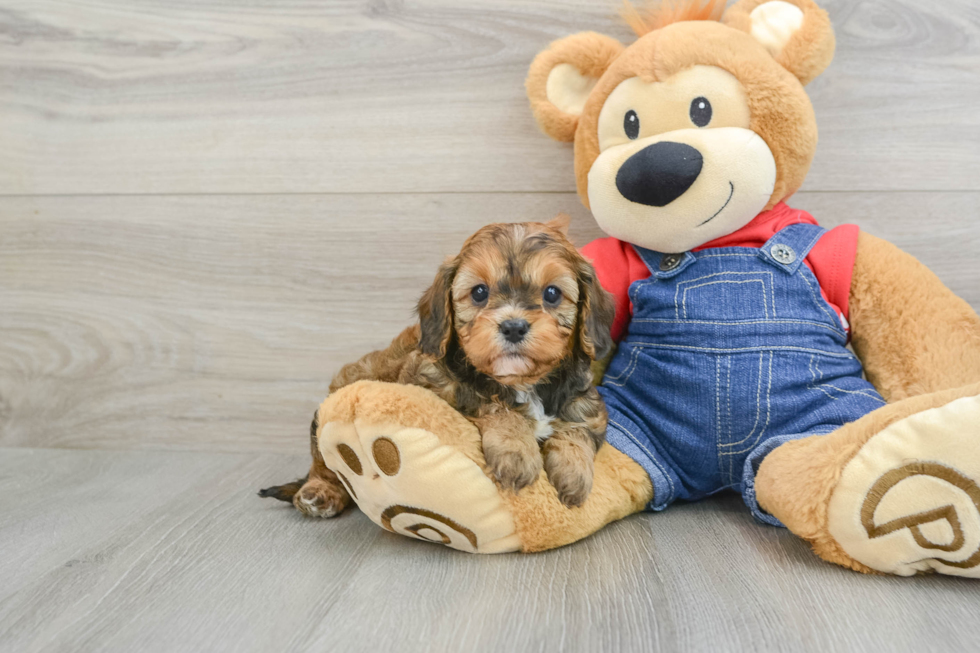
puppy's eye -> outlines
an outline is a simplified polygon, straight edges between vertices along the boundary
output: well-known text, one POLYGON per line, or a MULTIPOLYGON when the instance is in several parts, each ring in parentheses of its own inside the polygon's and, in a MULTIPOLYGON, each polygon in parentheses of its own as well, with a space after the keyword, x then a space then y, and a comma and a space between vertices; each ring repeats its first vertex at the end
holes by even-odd
POLYGON ((480 305, 484 304, 487 300, 489 296, 489 288, 484 284, 480 284, 471 289, 471 297, 474 303, 480 305))
POLYGON ((699 128, 708 125, 712 117, 712 108, 710 102, 704 97, 698 97, 693 100, 691 104, 689 113, 692 121, 699 128))
POLYGON ((625 114, 624 121, 624 129, 625 133, 630 140, 634 140, 638 137, 640 128, 640 122, 638 116, 634 110, 630 110, 625 114))
POLYGON ((543 293, 543 299, 546 305, 554 306, 560 303, 562 299, 562 292, 557 286, 548 286, 543 293))

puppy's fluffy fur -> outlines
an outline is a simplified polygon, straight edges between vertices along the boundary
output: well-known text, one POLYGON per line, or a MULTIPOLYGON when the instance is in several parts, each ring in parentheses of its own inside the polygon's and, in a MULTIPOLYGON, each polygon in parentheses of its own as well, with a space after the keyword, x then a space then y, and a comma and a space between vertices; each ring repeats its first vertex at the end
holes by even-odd
MULTIPOLYGON (((604 404, 592 384, 591 361, 605 357, 612 345, 610 330, 614 309, 612 298, 600 287, 593 268, 566 238, 567 217, 561 216, 547 223, 491 224, 467 239, 459 255, 441 266, 433 283, 418 303, 419 324, 405 330, 384 350, 374 352, 341 369, 331 384, 331 393, 358 380, 370 379, 419 385, 432 390, 478 425, 487 462, 500 484, 516 491, 533 482, 544 467, 562 502, 571 507, 581 505, 591 490, 594 457, 605 436, 607 416, 604 404)), ((314 463, 305 481, 263 490, 261 494, 291 501, 306 514, 333 516, 350 501, 342 485, 323 464, 315 443, 316 423, 311 429, 314 463)))

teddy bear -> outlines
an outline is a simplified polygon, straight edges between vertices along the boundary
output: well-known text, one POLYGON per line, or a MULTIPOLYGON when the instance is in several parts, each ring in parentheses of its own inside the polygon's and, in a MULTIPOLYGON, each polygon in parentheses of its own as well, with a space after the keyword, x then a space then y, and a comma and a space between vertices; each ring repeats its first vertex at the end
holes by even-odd
POLYGON ((592 492, 581 507, 564 507, 545 475, 518 493, 500 488, 489 473, 475 426, 426 389, 361 380, 329 396, 318 409, 314 445, 362 511, 386 530, 472 552, 541 551, 574 542, 627 515, 725 491, 738 491, 759 523, 786 528, 809 543, 817 557, 860 572, 905 575, 928 572, 980 578, 980 317, 914 257, 850 224, 826 231, 812 216, 785 203, 806 177, 817 143, 816 119, 804 87, 830 64, 836 42, 827 14, 811 0, 741 0, 725 10, 723 1, 687 0, 645 14, 631 9, 626 17, 639 38, 629 46, 597 33, 581 33, 556 41, 533 59, 525 86, 540 129, 554 139, 573 143, 575 177, 580 198, 607 236, 582 248, 617 305, 612 335, 619 344, 598 387, 610 414, 606 443, 597 452, 592 492))

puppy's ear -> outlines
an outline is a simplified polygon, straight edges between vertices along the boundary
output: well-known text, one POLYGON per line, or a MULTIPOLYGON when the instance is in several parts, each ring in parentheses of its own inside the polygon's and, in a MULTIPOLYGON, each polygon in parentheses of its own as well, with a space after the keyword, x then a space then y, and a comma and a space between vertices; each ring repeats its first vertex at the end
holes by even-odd
POLYGON ((426 291, 418 302, 417 311, 419 317, 421 333, 419 346, 423 353, 441 358, 445 355, 452 332, 453 325, 452 286, 457 267, 455 261, 441 265, 431 287, 426 291))
POLYGON ((578 333, 578 345, 586 355, 593 360, 601 360, 609 354, 613 345, 611 329, 615 314, 615 303, 612 295, 601 287, 593 266, 583 258, 578 263, 577 273, 579 288, 578 333))
POLYGON ((559 213, 545 224, 550 228, 558 231, 567 238, 571 219, 570 216, 564 213, 559 213))

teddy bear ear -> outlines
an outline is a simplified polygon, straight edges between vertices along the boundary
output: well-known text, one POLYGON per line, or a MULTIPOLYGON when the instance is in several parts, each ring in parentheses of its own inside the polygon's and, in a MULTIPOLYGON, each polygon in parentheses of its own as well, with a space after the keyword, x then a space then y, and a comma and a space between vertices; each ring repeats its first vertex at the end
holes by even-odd
POLYGON ((827 13, 811 0, 740 0, 726 11, 723 20, 726 24, 749 34, 769 51, 776 61, 806 85, 826 69, 833 57, 835 46, 835 36, 827 13))
POLYGON ((613 38, 591 32, 586 32, 573 35, 554 42, 545 50, 537 55, 531 65, 525 85, 534 115, 540 127, 547 134, 558 141, 572 141, 583 108, 594 86, 605 71, 623 51, 623 46, 613 38))

